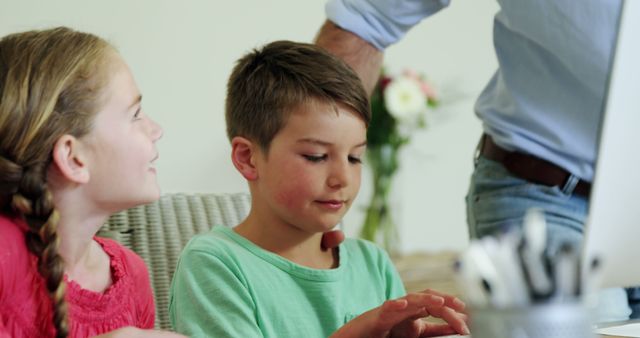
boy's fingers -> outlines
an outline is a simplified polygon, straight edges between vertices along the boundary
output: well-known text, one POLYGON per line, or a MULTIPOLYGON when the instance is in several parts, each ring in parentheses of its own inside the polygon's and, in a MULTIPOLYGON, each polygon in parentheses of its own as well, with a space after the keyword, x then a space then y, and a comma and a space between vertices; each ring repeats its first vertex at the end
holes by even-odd
POLYGON ((401 323, 407 321, 411 321, 431 315, 440 318, 448 324, 426 324, 429 329, 433 328, 436 331, 429 334, 431 336, 439 335, 440 331, 444 334, 458 333, 461 334, 468 334, 468 329, 466 323, 467 318, 466 314, 457 312, 455 309, 446 305, 447 299, 454 305, 456 298, 435 292, 421 292, 409 294, 402 298, 386 301, 379 309, 379 319, 376 323, 374 331, 378 334, 388 332, 401 323))
POLYGON ((402 298, 398 299, 389 300, 385 301, 380 308, 380 317, 384 318, 385 316, 390 315, 399 311, 406 309, 408 305, 408 301, 402 298))
POLYGON ((404 321, 415 318, 421 318, 427 316, 428 313, 424 307, 409 306, 409 302, 405 299, 401 298, 402 299, 390 300, 385 302, 380 309, 379 318, 376 327, 376 331, 381 332, 385 332, 389 331, 394 327, 404 321))
POLYGON ((448 335, 459 334, 451 326, 447 324, 431 323, 425 323, 425 328, 422 333, 421 337, 430 337, 448 335))
POLYGON ((418 307, 439 307, 445 305, 445 299, 442 297, 437 295, 425 293, 412 293, 402 297, 408 301, 409 306, 418 307))
POLYGON ((439 307, 427 307, 426 310, 434 317, 439 318, 443 320, 457 332, 455 333, 464 334, 469 334, 469 330, 466 323, 468 318, 466 314, 458 312, 451 308, 444 306, 439 307))
POLYGON ((421 291, 421 293, 430 294, 438 296, 443 298, 444 300, 445 306, 446 306, 450 307, 459 312, 466 312, 466 305, 463 301, 456 297, 451 295, 442 293, 431 289, 428 289, 421 291))

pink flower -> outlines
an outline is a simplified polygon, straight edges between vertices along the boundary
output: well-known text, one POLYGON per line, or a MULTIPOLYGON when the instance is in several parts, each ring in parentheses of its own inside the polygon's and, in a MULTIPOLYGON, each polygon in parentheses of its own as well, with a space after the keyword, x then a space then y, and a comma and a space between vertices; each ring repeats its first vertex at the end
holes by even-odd
POLYGON ((403 72, 403 76, 410 78, 417 82, 419 84, 420 88, 424 94, 428 99, 436 101, 437 99, 437 94, 433 86, 425 80, 423 76, 419 74, 415 71, 410 69, 405 69, 403 72))

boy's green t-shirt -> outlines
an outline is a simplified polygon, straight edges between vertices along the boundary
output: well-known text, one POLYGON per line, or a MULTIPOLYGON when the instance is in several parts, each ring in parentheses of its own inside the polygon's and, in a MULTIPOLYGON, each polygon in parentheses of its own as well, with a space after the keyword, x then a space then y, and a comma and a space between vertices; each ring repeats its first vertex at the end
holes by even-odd
POLYGON ((244 338, 261 337, 302 337, 306 338, 327 337, 347 322, 364 312, 381 305, 385 300, 401 297, 406 293, 397 272, 386 253, 372 243, 355 239, 347 239, 339 247, 339 268, 324 270, 308 268, 294 263, 275 254, 262 249, 227 227, 217 226, 207 233, 194 237, 186 246, 180 257, 170 290, 170 320, 175 330, 193 337, 240 337, 244 338))

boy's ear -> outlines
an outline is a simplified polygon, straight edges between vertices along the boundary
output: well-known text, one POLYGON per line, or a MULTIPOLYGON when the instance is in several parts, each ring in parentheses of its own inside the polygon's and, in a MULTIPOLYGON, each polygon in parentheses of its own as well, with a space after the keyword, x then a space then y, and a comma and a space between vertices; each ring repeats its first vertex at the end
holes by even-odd
POLYGON ((87 183, 90 177, 88 167, 82 152, 81 151, 81 145, 78 139, 73 136, 67 134, 59 138, 54 145, 52 156, 54 165, 62 176, 70 181, 81 184, 87 183))
POLYGON ((255 158, 258 154, 257 146, 252 142, 244 137, 236 136, 231 141, 232 151, 231 155, 233 164, 243 177, 249 181, 255 181, 258 177, 258 171, 255 162, 255 158))

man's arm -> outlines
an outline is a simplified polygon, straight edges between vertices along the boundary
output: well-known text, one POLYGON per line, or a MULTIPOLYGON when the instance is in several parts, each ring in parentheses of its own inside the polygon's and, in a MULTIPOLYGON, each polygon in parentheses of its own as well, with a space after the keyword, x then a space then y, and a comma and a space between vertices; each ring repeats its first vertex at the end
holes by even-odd
POLYGON ((353 68, 360 77, 368 94, 371 94, 375 86, 379 76, 383 60, 383 52, 379 50, 372 45, 355 34, 345 30, 339 27, 332 22, 327 20, 321 28, 315 39, 316 44, 342 59, 353 68))
POLYGON ((315 40, 317 44, 342 59, 358 73, 368 93, 372 93, 380 73, 383 59, 383 50, 390 45, 398 41, 413 27, 425 18, 432 15, 448 5, 451 0, 329 0, 325 8, 328 19, 322 27, 315 40))

